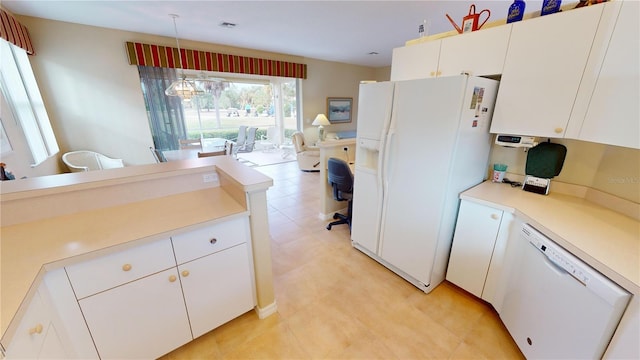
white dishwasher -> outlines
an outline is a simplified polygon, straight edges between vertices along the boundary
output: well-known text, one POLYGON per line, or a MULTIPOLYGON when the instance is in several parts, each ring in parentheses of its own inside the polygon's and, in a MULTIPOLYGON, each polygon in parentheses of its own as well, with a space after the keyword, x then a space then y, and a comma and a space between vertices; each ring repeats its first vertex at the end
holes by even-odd
POLYGON ((626 307, 631 297, 629 293, 527 224, 523 224, 514 255, 519 257, 508 281, 500 317, 520 349, 528 359, 598 359, 602 357, 626 307))

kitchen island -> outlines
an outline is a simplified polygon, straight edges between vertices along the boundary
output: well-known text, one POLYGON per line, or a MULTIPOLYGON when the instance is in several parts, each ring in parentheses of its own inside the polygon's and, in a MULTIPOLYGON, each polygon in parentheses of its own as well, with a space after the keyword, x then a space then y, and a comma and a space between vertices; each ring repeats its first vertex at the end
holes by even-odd
POLYGON ((225 156, 81 173, 64 174, 2 183, 0 203, 2 211, 0 280, 1 279, 0 307, 3 347, 10 347, 11 340, 17 336, 22 317, 28 312, 29 305, 38 292, 38 287, 46 275, 72 265, 105 257, 151 244, 162 239, 198 230, 202 226, 220 226, 240 218, 247 219, 248 247, 253 259, 249 259, 251 284, 254 294, 252 302, 261 318, 274 313, 276 309, 273 287, 266 201, 266 190, 273 184, 272 179, 225 156))

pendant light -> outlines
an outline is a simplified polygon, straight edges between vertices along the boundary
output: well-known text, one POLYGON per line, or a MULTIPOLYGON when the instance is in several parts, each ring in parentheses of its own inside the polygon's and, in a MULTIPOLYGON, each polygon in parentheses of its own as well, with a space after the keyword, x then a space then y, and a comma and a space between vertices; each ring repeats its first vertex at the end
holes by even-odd
POLYGON ((175 14, 169 14, 169 16, 173 18, 174 28, 176 39, 177 46, 178 50, 178 55, 181 72, 181 78, 175 81, 164 91, 167 96, 178 96, 186 100, 190 100, 190 98, 203 92, 197 88, 195 83, 189 80, 187 80, 182 62, 181 50, 179 44, 176 20, 179 16, 175 14))

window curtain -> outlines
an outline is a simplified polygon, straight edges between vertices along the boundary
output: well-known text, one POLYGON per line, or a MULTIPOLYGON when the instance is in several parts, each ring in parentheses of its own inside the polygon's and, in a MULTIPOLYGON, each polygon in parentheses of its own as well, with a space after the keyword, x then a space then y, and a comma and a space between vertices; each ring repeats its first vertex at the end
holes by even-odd
POLYGON ((183 108, 179 97, 168 96, 163 92, 173 81, 177 80, 177 75, 175 69, 148 66, 138 66, 143 94, 145 101, 148 118, 155 148, 161 150, 175 150, 179 148, 179 139, 186 139, 187 137, 183 108))
POLYGON ((130 65, 176 68, 184 67, 184 69, 201 70, 232 73, 252 74, 269 76, 307 79, 307 65, 299 63, 218 53, 188 49, 180 49, 180 54, 177 48, 149 44, 125 42, 130 65))
POLYGON ((13 44, 25 50, 27 54, 34 55, 35 51, 27 28, 22 24, 9 12, 0 6, 0 37, 13 44))

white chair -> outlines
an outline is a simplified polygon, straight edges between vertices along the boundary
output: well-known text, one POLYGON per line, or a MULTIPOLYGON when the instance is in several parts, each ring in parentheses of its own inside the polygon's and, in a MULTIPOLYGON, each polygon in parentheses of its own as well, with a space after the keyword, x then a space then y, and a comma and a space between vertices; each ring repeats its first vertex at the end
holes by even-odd
POLYGON ((268 127, 266 130, 266 136, 262 136, 262 140, 258 141, 260 148, 263 152, 276 152, 279 148, 280 144, 279 127, 268 127))
POLYGON ((114 159, 93 151, 82 150, 80 151, 74 151, 66 153, 62 156, 62 160, 71 172, 84 172, 89 171, 124 167, 123 159, 114 159))
POLYGON ((294 146, 298 163, 299 169, 303 171, 314 172, 320 171, 320 152, 318 148, 309 146, 306 145, 303 133, 298 131, 292 135, 292 142, 294 146))

